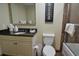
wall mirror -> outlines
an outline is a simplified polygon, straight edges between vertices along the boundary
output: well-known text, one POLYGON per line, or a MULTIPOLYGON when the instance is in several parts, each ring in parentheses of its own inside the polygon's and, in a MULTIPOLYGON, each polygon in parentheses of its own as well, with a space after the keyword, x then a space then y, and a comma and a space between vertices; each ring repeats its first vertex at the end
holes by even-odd
POLYGON ((46 3, 45 6, 45 23, 53 23, 53 19, 54 7, 54 3, 46 3))
POLYGON ((10 16, 10 20, 12 24, 19 25, 30 25, 35 26, 36 24, 36 19, 35 15, 36 17, 35 8, 35 4, 33 3, 12 3, 8 4, 9 6, 10 16))

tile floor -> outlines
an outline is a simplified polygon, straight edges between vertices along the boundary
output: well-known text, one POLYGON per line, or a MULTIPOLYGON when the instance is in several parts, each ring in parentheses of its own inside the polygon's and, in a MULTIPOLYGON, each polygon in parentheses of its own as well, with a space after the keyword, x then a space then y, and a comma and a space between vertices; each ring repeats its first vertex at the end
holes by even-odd
MULTIPOLYGON (((56 56, 63 56, 61 52, 60 50, 60 52, 56 52, 56 56)), ((2 54, 2 56, 9 56, 11 55, 2 54)))
POLYGON ((60 52, 56 52, 56 56, 63 56, 61 52, 60 50, 60 52))

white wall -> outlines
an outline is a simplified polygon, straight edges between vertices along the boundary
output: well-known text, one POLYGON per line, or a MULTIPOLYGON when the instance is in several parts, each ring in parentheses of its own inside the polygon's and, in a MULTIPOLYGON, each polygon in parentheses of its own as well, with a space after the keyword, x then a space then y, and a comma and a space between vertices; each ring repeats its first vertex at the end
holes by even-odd
POLYGON ((62 27, 63 13, 64 4, 59 3, 55 3, 54 6, 54 16, 53 23, 51 24, 45 24, 45 4, 41 4, 43 3, 39 4, 36 4, 36 26, 38 30, 38 34, 37 32, 38 37, 37 42, 39 42, 37 43, 42 42, 42 36, 43 32, 48 33, 54 33, 55 35, 55 46, 56 50, 59 50, 60 48, 61 35, 62 27))
POLYGON ((0 3, 0 30, 5 29, 6 29, 6 27, 9 23, 10 25, 9 16, 8 4, 4 4, 0 3))

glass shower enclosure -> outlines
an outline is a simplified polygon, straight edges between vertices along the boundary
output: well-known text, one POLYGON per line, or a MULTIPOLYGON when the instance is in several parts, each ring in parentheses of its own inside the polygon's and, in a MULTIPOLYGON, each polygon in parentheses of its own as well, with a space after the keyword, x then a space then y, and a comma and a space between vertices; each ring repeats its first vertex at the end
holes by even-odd
POLYGON ((79 56, 79 11, 78 13, 79 7, 79 3, 72 3, 71 6, 70 10, 71 8, 70 15, 69 23, 75 24, 75 32, 73 36, 72 38, 68 33, 64 31, 65 32, 64 36, 64 40, 62 52, 65 56, 79 56), (77 24, 77 25, 76 26, 76 24, 77 24))

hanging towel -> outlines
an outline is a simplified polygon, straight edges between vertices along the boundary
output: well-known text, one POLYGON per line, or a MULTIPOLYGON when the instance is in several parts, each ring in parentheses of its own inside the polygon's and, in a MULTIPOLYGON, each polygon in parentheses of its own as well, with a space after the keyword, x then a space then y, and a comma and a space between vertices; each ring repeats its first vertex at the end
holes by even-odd
POLYGON ((41 56, 42 46, 42 44, 38 44, 34 46, 33 47, 34 53, 33 51, 34 55, 35 56, 41 56))
POLYGON ((67 32, 72 38, 75 32, 75 25, 70 23, 67 23, 65 28, 65 32, 67 32))

